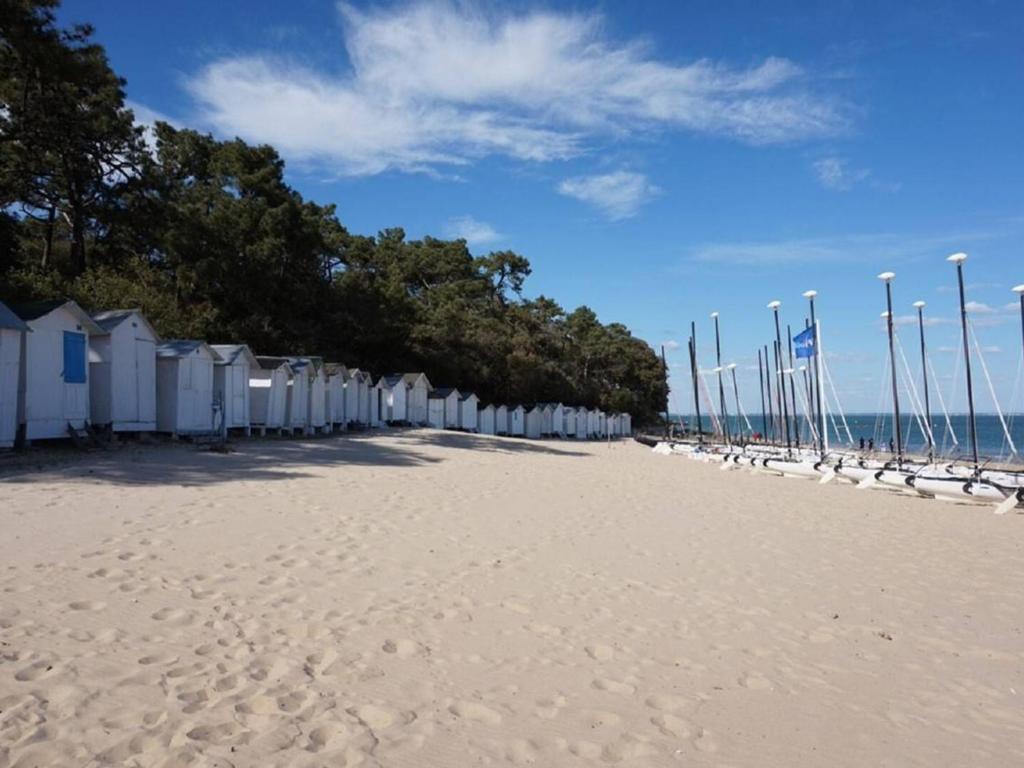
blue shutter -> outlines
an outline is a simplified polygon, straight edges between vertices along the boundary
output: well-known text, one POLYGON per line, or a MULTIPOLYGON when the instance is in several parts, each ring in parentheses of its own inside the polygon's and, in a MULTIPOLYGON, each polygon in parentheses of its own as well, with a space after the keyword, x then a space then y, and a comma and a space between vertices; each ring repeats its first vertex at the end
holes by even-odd
POLYGON ((63 337, 64 379, 65 383, 86 383, 86 365, 85 334, 65 331, 63 337))

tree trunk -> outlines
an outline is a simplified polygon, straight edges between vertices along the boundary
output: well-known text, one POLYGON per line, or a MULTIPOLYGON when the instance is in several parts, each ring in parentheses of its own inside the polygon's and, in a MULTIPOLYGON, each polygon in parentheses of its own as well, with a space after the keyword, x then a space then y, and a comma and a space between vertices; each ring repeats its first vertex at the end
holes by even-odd
POLYGON ((53 242, 56 214, 56 206, 50 206, 48 213, 47 220, 44 231, 43 253, 41 259, 41 268, 45 271, 48 267, 52 257, 53 242))

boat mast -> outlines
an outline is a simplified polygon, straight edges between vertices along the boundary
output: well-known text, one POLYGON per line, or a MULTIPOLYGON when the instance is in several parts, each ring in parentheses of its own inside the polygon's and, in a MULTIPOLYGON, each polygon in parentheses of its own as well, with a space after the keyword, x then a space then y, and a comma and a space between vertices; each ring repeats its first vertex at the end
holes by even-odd
POLYGON ((974 405, 970 350, 969 342, 963 273, 962 266, 968 255, 964 253, 956 253, 947 257, 947 261, 956 265, 958 280, 959 295, 965 362, 965 371, 967 383, 967 391, 969 411, 969 426, 975 474, 977 474, 979 462, 974 405))
POLYGON ((894 348, 894 321, 892 303, 891 283, 896 274, 892 272, 883 272, 877 277, 885 283, 887 300, 887 322, 890 363, 892 374, 892 386, 894 417, 895 422, 894 427, 897 456, 897 467, 901 467, 903 463, 902 431, 900 415, 897 378, 897 371, 894 348))
POLYGON ((781 301, 775 300, 766 305, 773 311, 776 331, 776 353, 777 371, 779 375, 778 387, 779 387, 782 416, 787 449, 787 453, 791 453, 792 448, 788 410, 784 377, 782 373, 782 359, 781 330, 778 310, 781 305, 781 301))
POLYGON ((702 428, 699 398, 698 375, 696 356, 695 322, 691 322, 691 334, 689 343, 692 378, 694 394, 695 413, 697 421, 697 435, 699 444, 703 444, 702 433, 702 428))
POLYGON ((741 417, 741 410, 738 392, 738 386, 735 371, 736 367, 736 363, 732 363, 727 366, 731 373, 733 385, 736 410, 737 426, 737 436, 742 439, 739 441, 742 443, 743 426, 741 420, 746 417, 741 417))
POLYGON ((766 438, 771 442, 775 442, 776 438, 776 424, 772 399, 771 378, 771 370, 768 352, 768 345, 764 345, 765 376, 765 384, 767 393, 768 405, 768 413, 771 435, 766 432, 766 438))
POLYGON ((722 429, 726 446, 730 445, 730 439, 728 417, 723 382, 721 356, 719 322, 719 313, 716 311, 711 313, 711 317, 714 321, 716 350, 716 369, 718 380, 720 399, 720 411, 722 419, 722 429))
POLYGON ((800 446, 800 433, 801 429, 796 404, 796 387, 791 326, 787 324, 787 341, 789 360, 789 367, 787 375, 790 376, 789 388, 791 401, 793 424, 793 433, 795 441, 795 447, 799 452, 800 446))
POLYGON ((1022 348, 1024 348, 1024 284, 1016 286, 1011 290, 1019 295, 1020 303, 1021 326, 1022 340, 1022 348))
MULTIPOLYGON (((762 406, 763 440, 768 441, 768 426, 766 409, 765 404, 764 379, 764 374, 762 366, 762 357, 760 347, 758 350, 758 361, 760 386, 759 388, 762 406)), ((1024 315, 1024 296, 1022 296, 1022 315, 1024 315)))
POLYGON ((917 310, 918 314, 922 369, 925 416, 925 422, 927 426, 926 435, 929 451, 929 464, 934 460, 934 441, 930 407, 926 350, 923 317, 923 309, 926 305, 924 301, 917 301, 913 305, 917 310))
POLYGON ((809 300, 811 325, 814 329, 813 349, 812 351, 815 363, 812 377, 815 383, 816 414, 818 425, 820 455, 823 460, 827 452, 827 440, 826 427, 822 405, 822 390, 823 386, 822 363, 820 345, 820 335, 815 313, 815 298, 818 292, 812 289, 804 292, 802 295, 809 300))

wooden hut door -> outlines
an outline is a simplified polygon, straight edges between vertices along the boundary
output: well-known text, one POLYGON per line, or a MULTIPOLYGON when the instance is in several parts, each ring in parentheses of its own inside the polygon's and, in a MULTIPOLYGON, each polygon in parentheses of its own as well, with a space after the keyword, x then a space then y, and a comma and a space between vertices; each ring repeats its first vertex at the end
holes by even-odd
POLYGON ((64 417, 69 420, 82 420, 88 418, 88 393, 87 382, 86 337, 83 333, 64 331, 63 336, 64 417))
POLYGON ((236 425, 242 425, 246 423, 245 415, 247 412, 245 399, 247 392, 247 382, 243 374, 243 368, 240 366, 231 366, 232 377, 231 388, 231 416, 230 423, 236 425))

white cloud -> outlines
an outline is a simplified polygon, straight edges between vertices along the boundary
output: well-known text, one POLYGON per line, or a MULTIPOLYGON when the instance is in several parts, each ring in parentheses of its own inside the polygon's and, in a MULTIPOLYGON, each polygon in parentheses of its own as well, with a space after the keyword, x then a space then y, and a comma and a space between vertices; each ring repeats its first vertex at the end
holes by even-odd
POLYGON ((644 174, 626 171, 618 171, 606 174, 575 177, 563 180, 558 187, 558 192, 598 207, 612 220, 623 220, 636 214, 641 206, 660 192, 659 188, 649 182, 644 174))
POLYGON ((820 184, 827 189, 843 191, 848 190, 858 183, 870 177, 870 171, 866 169, 860 169, 851 167, 848 160, 837 156, 831 156, 822 158, 813 162, 812 167, 820 184))
POLYGON ((471 216, 467 215, 452 218, 446 223, 444 230, 447 237, 455 239, 463 239, 470 245, 478 245, 487 244, 498 240, 502 237, 490 224, 476 220, 471 216))
POLYGON ((974 301, 967 301, 964 306, 968 313, 981 314, 992 314, 997 311, 985 303, 974 301))
POLYGON ((736 242, 706 243, 694 248, 690 255, 692 260, 726 264, 753 265, 771 265, 816 262, 864 262, 867 257, 880 263, 901 261, 910 258, 935 259, 935 255, 945 253, 950 243, 989 238, 991 234, 979 232, 961 232, 928 236, 888 233, 847 235, 760 242, 736 242))
POLYGON ((677 349, 681 346, 679 342, 673 339, 669 339, 662 342, 662 346, 669 351, 673 351, 677 349))
POLYGON ((178 128, 178 122, 164 114, 137 102, 126 100, 125 105, 134 113, 135 124, 143 128, 143 137, 151 153, 156 151, 156 139, 154 131, 155 122, 164 122, 178 128))
POLYGON ((659 59, 643 43, 613 41, 604 31, 603 18, 596 14, 532 11, 515 13, 500 6, 427 0, 416 4, 365 11, 341 4, 345 51, 351 66, 343 70, 317 70, 270 55, 242 55, 215 60, 190 79, 189 86, 207 123, 222 133, 274 144, 293 158, 327 164, 344 174, 368 174, 390 169, 417 171, 467 163, 482 156, 498 154, 526 160, 546 161, 580 154, 590 140, 657 128, 697 131, 759 144, 835 134, 845 128, 844 110, 834 97, 815 94, 799 66, 774 56, 744 69, 703 59, 682 63, 659 59))

